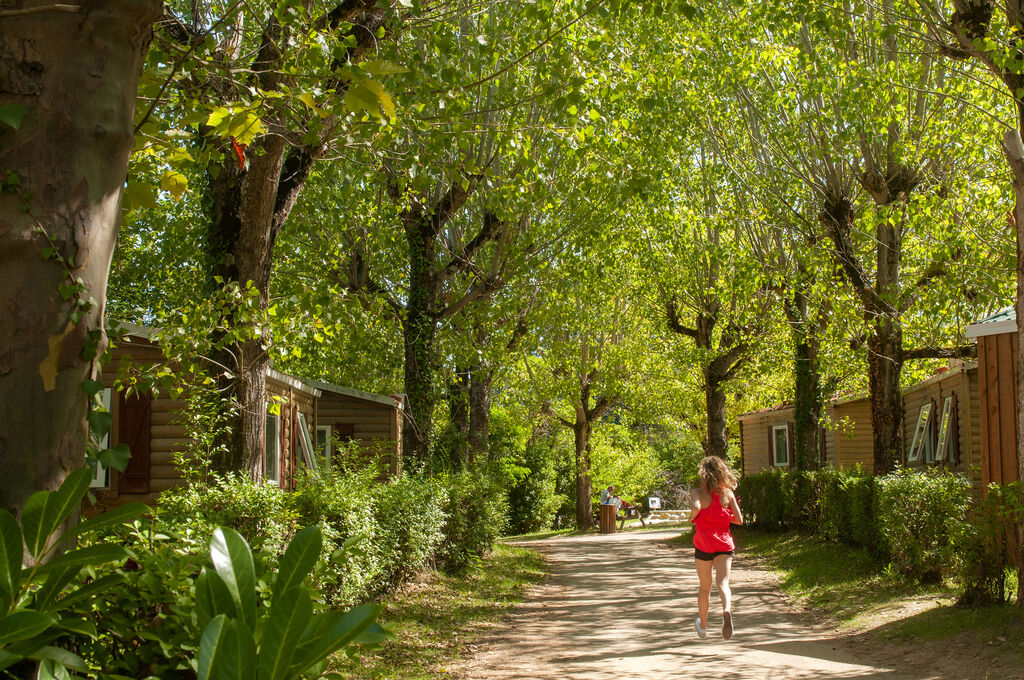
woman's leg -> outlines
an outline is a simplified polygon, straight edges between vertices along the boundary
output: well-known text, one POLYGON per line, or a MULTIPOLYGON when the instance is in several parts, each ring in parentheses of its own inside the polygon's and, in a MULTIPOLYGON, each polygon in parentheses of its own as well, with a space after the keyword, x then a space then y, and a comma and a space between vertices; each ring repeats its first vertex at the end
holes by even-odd
POLYGON ((699 579, 698 602, 698 612, 702 628, 707 628, 707 624, 712 580, 712 570, 713 562, 710 560, 702 560, 695 560, 697 574, 699 579))
POLYGON ((729 579, 732 559, 732 555, 719 555, 714 558, 713 564, 714 568, 716 585, 721 601, 723 613, 731 611, 731 591, 729 583, 729 579))

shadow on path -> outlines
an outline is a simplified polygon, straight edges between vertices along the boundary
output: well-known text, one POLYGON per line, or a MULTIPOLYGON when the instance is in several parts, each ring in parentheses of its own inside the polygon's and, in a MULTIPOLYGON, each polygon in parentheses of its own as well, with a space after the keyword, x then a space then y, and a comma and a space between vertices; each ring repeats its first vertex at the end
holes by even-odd
MULTIPOLYGON (((695 633, 697 579, 691 551, 666 541, 680 533, 676 530, 553 538, 522 544, 546 554, 552 571, 551 578, 518 608, 501 631, 483 640, 472 660, 453 670, 457 676, 474 679, 661 678, 801 679, 806 678, 879 678, 906 680, 929 680, 942 677, 901 667, 899 658, 884 664, 867 661, 827 630, 790 607, 767 574, 747 565, 741 554, 734 562, 732 580, 736 634, 730 642, 720 638, 721 617, 717 595, 713 593, 709 637, 700 641, 695 633)), ((960 675, 957 680, 983 676, 960 675)))

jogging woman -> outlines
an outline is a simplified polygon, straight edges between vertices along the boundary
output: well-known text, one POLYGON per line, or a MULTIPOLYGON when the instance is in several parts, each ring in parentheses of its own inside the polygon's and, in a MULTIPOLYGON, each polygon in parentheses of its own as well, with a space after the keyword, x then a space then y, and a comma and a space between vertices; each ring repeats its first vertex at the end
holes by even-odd
POLYGON ((694 538, 696 569, 699 577, 698 608, 699 615, 695 622, 696 632, 701 639, 707 636, 708 615, 713 571, 722 605, 723 617, 722 636, 727 640, 732 637, 733 631, 729 577, 735 544, 731 535, 731 524, 743 524, 743 517, 734 492, 739 480, 722 457, 706 456, 699 465, 700 487, 691 491, 691 522, 695 524, 694 538))

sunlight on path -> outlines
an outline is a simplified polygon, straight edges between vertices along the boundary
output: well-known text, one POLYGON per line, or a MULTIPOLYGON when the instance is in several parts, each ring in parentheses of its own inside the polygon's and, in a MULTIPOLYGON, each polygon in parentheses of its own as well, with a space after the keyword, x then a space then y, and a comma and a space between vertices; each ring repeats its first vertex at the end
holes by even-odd
POLYGON ((736 679, 865 678, 928 680, 934 676, 901 670, 898 662, 885 667, 854 658, 854 654, 829 638, 827 630, 807 624, 802 615, 787 606, 764 573, 748 569, 741 557, 733 567, 735 637, 728 642, 721 639, 717 595, 713 594, 709 638, 700 641, 693 630, 697 581, 690 552, 665 542, 679 533, 679 529, 653 532, 554 538, 526 544, 549 555, 553 578, 517 610, 508 627, 483 642, 470 662, 454 671, 460 676, 474 679, 655 678, 732 678, 736 679))

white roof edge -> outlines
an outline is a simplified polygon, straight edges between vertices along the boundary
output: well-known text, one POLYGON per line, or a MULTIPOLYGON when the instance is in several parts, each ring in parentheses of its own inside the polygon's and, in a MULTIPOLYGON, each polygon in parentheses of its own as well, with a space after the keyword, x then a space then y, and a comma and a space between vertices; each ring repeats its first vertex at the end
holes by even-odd
POLYGON ((315 380, 306 380, 305 382, 322 390, 336 393, 342 395, 395 407, 399 407, 400 403, 397 398, 379 395, 353 388, 345 387, 323 381, 315 380))
POLYGON ((1017 332, 1016 319, 1007 319, 996 322, 978 322, 967 325, 965 331, 966 338, 974 338, 998 334, 1017 332))
POLYGON ((297 378, 268 367, 266 375, 271 378, 307 393, 311 394, 315 397, 322 395, 320 390, 304 382, 297 378))

